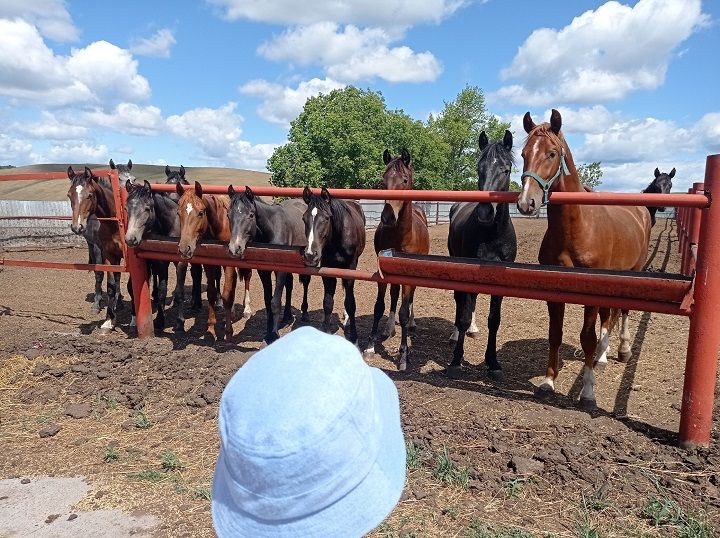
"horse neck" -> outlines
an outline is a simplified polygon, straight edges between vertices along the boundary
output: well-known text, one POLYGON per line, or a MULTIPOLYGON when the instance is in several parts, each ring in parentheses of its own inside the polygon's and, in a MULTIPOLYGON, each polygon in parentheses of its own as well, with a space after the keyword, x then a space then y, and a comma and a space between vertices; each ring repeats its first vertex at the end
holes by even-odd
POLYGON ((205 195, 206 205, 206 210, 209 228, 208 232, 211 237, 220 240, 227 240, 230 238, 229 227, 227 216, 227 208, 220 197, 209 195, 205 195))
POLYGON ((281 206, 273 204, 269 204, 257 198, 255 202, 256 212, 256 221, 259 233, 258 239, 265 242, 269 242, 274 237, 277 232, 274 225, 273 217, 283 210, 281 206))
POLYGON ((152 228, 161 234, 173 236, 179 235, 179 218, 177 214, 177 204, 170 198, 163 193, 153 193, 153 198, 155 209, 155 221, 152 228))
MULTIPOLYGON (((565 204, 559 205, 553 205, 551 204, 547 206, 548 226, 554 228, 558 227, 563 231, 568 232, 573 230, 573 228, 579 226, 583 216, 583 208, 586 206, 565 204)), ((569 174, 561 174, 557 181, 558 188, 556 190, 562 192, 584 192, 585 190, 579 177, 572 154, 566 142, 563 137, 562 142, 565 152, 565 158, 569 174)))
POLYGON ((96 193, 97 205, 96 212, 96 216, 103 218, 115 217, 116 213, 115 202, 111 186, 106 184, 101 179, 97 183, 92 181, 93 188, 96 193))

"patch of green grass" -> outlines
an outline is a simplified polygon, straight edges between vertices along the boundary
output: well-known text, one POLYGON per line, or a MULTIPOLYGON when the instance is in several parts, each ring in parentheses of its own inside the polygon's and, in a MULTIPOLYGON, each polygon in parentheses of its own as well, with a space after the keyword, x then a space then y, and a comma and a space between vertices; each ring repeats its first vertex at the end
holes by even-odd
POLYGON ((107 463, 114 463, 120 460, 120 456, 119 452, 116 447, 112 446, 106 447, 103 460, 107 463))
POLYGON ((532 476, 527 478, 516 478, 505 483, 505 492, 506 498, 517 498, 522 492, 526 484, 533 481, 532 476))
POLYGON ((412 441, 408 441, 406 444, 406 466, 408 470, 415 470, 419 469, 426 458, 424 447, 412 441))
POLYGON ((180 470, 184 468, 184 464, 180 460, 171 450, 167 449, 163 453, 161 459, 162 469, 167 472, 180 470))
POLYGON ((192 490, 193 496, 198 499, 210 501, 212 497, 211 490, 209 487, 197 487, 192 490))
POLYGON ((456 506, 452 505, 445 507, 442 511, 442 513, 447 516, 454 520, 458 518, 459 512, 459 508, 456 506))
POLYGON ((466 468, 460 468, 451 458, 447 447, 443 447, 443 450, 438 454, 436 464, 432 474, 434 478, 451 485, 455 485, 464 489, 468 489, 469 479, 469 470, 466 468))
POLYGON ((651 497, 641 511, 641 516, 649 520, 652 525, 656 527, 675 527, 677 538, 713 538, 715 530, 704 514, 700 516, 689 514, 675 501, 666 497, 661 498, 651 497))
POLYGON ((465 536, 468 538, 533 538, 532 533, 520 528, 515 527, 495 526, 488 524, 475 517, 466 531, 465 536))
POLYGON ((167 475, 155 469, 150 469, 136 473, 132 473, 127 476, 131 478, 139 480, 147 481, 155 483, 160 482, 166 479, 167 475))
POLYGON ((607 498, 607 483, 604 483, 587 497, 584 493, 582 496, 582 507, 586 510, 601 511, 610 506, 610 504, 607 498))
POLYGON ((152 425, 152 423, 145 413, 142 411, 137 411, 134 416, 134 423, 137 428, 142 429, 149 429, 152 425))
POLYGON ((577 524, 576 529, 576 536, 579 538, 600 538, 600 534, 598 528, 592 525, 587 517, 577 524))
POLYGON ((118 401, 117 400, 113 395, 104 395, 102 396, 102 400, 104 403, 106 408, 109 409, 116 409, 118 405, 118 401))

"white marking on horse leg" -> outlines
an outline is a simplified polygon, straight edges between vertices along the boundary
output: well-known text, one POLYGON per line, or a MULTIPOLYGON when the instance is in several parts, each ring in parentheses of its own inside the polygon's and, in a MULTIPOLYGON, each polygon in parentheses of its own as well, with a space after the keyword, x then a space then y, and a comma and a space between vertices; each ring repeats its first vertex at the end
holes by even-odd
POLYGON ((476 316, 474 311, 471 318, 471 323, 467 331, 466 330, 466 334, 475 334, 479 332, 479 329, 476 324, 476 316))
POLYGON ((245 290, 243 304, 243 316, 248 317, 252 314, 251 304, 250 299, 250 294, 249 290, 245 290))
POLYGON ((586 366, 583 366, 583 387, 580 394, 580 400, 595 400, 594 387, 595 381, 595 377, 593 369, 586 366))
POLYGON ((395 333, 395 314, 397 314, 393 311, 390 311, 388 315, 387 323, 386 328, 386 334, 389 336, 393 336, 395 333))
POLYGON ((540 386, 541 389, 551 392, 555 392, 554 381, 551 377, 546 377, 543 382, 540 386))
POLYGON ((314 239, 314 234, 315 220, 317 216, 318 212, 318 208, 313 208, 311 211, 312 220, 308 237, 308 242, 306 250, 306 253, 311 255, 313 254, 312 250, 314 239))
POLYGON ((459 337, 459 331, 457 327, 455 326, 449 340, 451 342, 457 342, 459 337))
POLYGON ((609 338, 609 333, 607 328, 603 327, 601 330, 601 335, 598 341, 598 358, 595 364, 595 369, 602 372, 607 365, 607 355, 610 351, 609 338))
POLYGON ((101 326, 101 329, 113 329, 114 325, 112 320, 111 319, 107 319, 101 326))
POLYGON ((131 316, 130 327, 136 327, 136 316, 134 315, 131 316))
POLYGON ((417 327, 415 320, 414 311, 414 305, 411 305, 409 321, 408 322, 408 327, 409 329, 413 329, 417 327))
POLYGON ((620 353, 631 353, 630 334, 628 326, 628 314, 624 312, 622 313, 621 330, 620 335, 621 343, 619 349, 620 353))
POLYGON ((348 313, 344 308, 343 313, 343 326, 346 326, 349 321, 349 315, 348 313))

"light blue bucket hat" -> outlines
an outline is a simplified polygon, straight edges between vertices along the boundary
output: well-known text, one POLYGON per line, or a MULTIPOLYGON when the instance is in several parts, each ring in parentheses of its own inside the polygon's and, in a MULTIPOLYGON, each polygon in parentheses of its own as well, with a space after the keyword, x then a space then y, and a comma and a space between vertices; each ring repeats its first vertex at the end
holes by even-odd
POLYGON ((366 365, 356 347, 343 338, 324 334, 311 327, 302 327, 255 354, 231 379, 222 396, 219 413, 220 451, 213 480, 212 515, 215 529, 220 537, 359 537, 374 529, 391 511, 400 498, 405 482, 405 448, 400 421, 398 393, 393 383, 381 370, 366 365))

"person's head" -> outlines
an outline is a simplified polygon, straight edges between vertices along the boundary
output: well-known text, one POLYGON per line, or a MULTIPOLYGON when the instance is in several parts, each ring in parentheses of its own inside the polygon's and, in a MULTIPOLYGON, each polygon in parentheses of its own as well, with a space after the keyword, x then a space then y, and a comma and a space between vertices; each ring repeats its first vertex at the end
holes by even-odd
POLYGON ((380 524, 400 499, 405 480, 405 448, 400 422, 398 394, 393 382, 381 371, 366 364, 356 347, 341 337, 327 335, 308 326, 292 332, 254 355, 231 379, 223 394, 219 410, 220 451, 213 480, 212 515, 216 532, 220 538, 240 536, 297 537, 362 536, 380 524))

